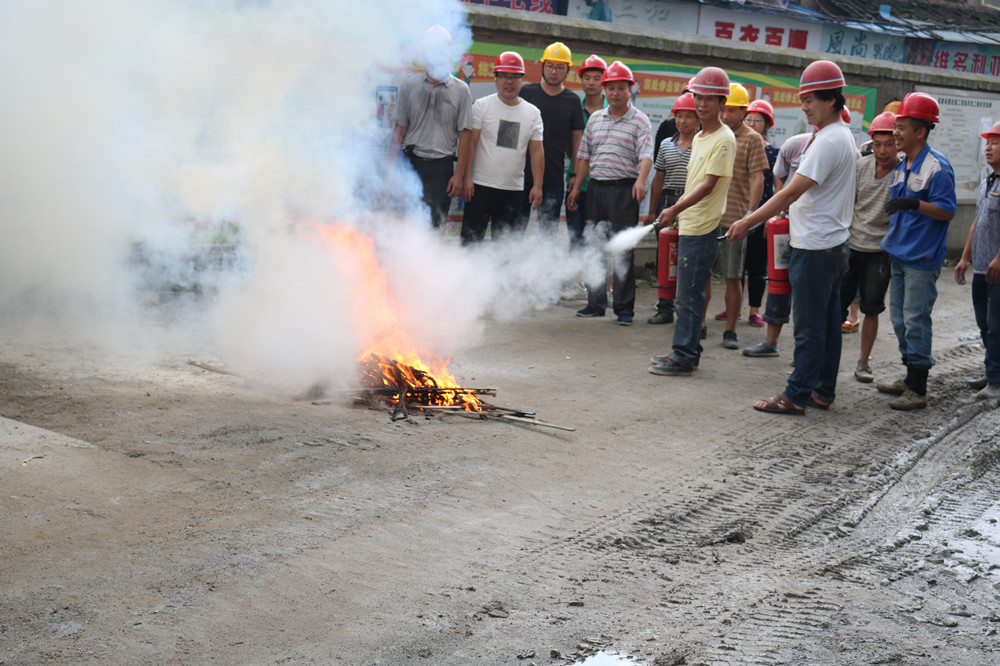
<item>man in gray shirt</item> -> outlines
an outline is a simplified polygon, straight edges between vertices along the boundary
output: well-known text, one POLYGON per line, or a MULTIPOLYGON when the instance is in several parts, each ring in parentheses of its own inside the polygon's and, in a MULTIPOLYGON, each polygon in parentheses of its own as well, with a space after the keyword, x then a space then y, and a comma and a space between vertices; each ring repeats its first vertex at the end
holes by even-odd
POLYGON ((881 247, 881 242, 889 227, 889 218, 884 209, 892 182, 892 173, 899 161, 893 135, 895 116, 892 112, 884 112, 872 120, 868 134, 872 137, 872 153, 860 159, 856 164, 856 197, 853 217, 850 229, 850 251, 848 267, 841 284, 842 321, 846 319, 848 307, 860 290, 860 310, 865 315, 861 331, 860 353, 854 376, 860 382, 869 383, 873 381, 873 375, 869 366, 869 357, 878 332, 878 315, 885 310, 885 296, 891 276, 891 258, 881 247))
POLYGON ((452 74, 452 42, 449 34, 442 26, 436 25, 426 31, 423 41, 425 72, 407 78, 400 87, 396 102, 395 125, 390 156, 394 162, 401 147, 421 182, 423 189, 423 202, 429 207, 432 225, 437 228, 446 220, 452 197, 461 195, 463 184, 462 175, 471 156, 471 95, 467 84, 452 74))

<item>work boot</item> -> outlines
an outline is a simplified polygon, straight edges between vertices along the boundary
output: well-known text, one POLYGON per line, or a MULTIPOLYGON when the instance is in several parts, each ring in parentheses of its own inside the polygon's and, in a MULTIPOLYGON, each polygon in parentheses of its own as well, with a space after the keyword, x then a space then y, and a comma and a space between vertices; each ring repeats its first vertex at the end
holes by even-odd
POLYGON ((876 384, 876 389, 880 392, 893 395, 903 395, 909 388, 904 379, 899 379, 891 383, 880 383, 876 384))
POLYGON ((674 315, 673 312, 661 312, 659 311, 647 319, 647 323, 657 325, 673 323, 674 319, 674 315))
POLYGON ((907 411, 926 408, 928 401, 927 396, 918 394, 910 388, 906 388, 906 390, 898 397, 890 401, 890 408, 898 410, 907 411))
POLYGON ((984 400, 996 398, 1000 398, 1000 383, 988 383, 984 388, 980 390, 974 395, 977 400, 984 400))

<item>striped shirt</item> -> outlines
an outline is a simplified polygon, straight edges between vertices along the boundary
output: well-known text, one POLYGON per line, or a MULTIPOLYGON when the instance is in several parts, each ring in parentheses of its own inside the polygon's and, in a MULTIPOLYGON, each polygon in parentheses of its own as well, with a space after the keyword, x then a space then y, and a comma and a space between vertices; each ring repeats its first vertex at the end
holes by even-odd
POLYGON ((655 164, 656 170, 664 172, 663 188, 667 190, 684 191, 687 175, 687 169, 691 153, 691 144, 682 152, 674 141, 678 137, 676 136, 663 140, 657 153, 655 164))
MULTIPOLYGON (((726 209, 721 218, 722 228, 728 228, 732 223, 746 215, 750 210, 750 174, 767 171, 769 167, 762 136, 741 122, 738 127, 733 131, 736 139, 736 147, 733 176, 729 186, 726 209)), ((760 202, 754 201, 752 205, 756 206, 760 202)))
POLYGON ((608 108, 598 110, 591 117, 586 126, 577 156, 589 161, 589 176, 597 180, 614 180, 638 177, 640 162, 644 159, 653 160, 653 134, 650 121, 644 113, 630 104, 629 108, 621 118, 616 120, 610 116, 608 108))

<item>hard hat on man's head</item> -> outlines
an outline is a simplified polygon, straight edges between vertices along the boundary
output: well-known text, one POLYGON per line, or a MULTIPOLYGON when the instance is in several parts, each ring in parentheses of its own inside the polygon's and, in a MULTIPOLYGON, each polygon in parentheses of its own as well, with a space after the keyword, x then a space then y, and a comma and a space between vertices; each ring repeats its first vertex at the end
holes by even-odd
POLYGON ((833 90, 847 87, 842 71, 836 63, 826 60, 819 60, 813 62, 804 69, 800 80, 799 95, 820 90, 833 90))
POLYGON ((441 41, 452 43, 452 39, 449 32, 443 27, 441 25, 435 24, 426 30, 423 37, 424 42, 441 41))
POLYGON ((592 54, 583 61, 578 70, 578 74, 582 76, 583 73, 588 70, 598 70, 603 73, 608 67, 606 61, 599 56, 592 54))
POLYGON ((494 74, 501 72, 525 74, 525 69, 524 60, 518 53, 511 51, 505 51, 497 56, 493 68, 494 74))
POLYGON ((731 82, 729 88, 729 92, 724 106, 731 107, 746 107, 750 104, 749 94, 746 88, 741 83, 731 82))
POLYGON ((896 114, 886 111, 876 116, 872 121, 869 129, 867 133, 872 136, 877 133, 892 133, 894 129, 894 125, 896 118, 896 114))
POLYGON ((689 111, 696 112, 693 94, 689 92, 686 92, 677 98, 671 110, 672 114, 676 115, 678 111, 689 111))
POLYGON ((702 69, 688 82, 687 89, 694 94, 701 95, 708 95, 728 97, 730 93, 730 81, 726 72, 720 68, 710 66, 702 69))
POLYGON ((609 82, 618 81, 624 81, 628 82, 630 86, 635 84, 635 80, 632 72, 630 68, 620 61, 616 60, 605 70, 602 79, 602 85, 606 86, 609 82))
POLYGON ((939 106, 936 100, 929 94, 918 92, 914 92, 906 95, 901 102, 898 110, 896 114, 899 118, 906 117, 922 119, 934 123, 939 122, 939 106))
POLYGON ((539 62, 556 62, 563 63, 571 67, 573 65, 572 60, 572 55, 570 50, 566 45, 561 42, 555 42, 546 47, 539 62))
POLYGON ((981 134, 982 138, 988 139, 993 136, 1000 138, 1000 121, 998 121, 985 133, 981 134))

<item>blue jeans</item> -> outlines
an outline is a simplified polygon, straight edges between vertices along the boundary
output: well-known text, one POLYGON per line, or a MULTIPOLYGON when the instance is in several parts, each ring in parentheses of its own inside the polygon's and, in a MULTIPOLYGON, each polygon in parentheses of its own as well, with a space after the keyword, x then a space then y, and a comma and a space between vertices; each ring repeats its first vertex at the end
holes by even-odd
MULTIPOLYGON (((564 186, 561 182, 558 186, 542 186, 542 201, 537 209, 539 230, 541 235, 556 236, 565 192, 564 186)), ((525 231, 529 222, 530 214, 532 210, 529 198, 530 188, 524 191, 521 208, 521 232, 525 231)))
POLYGON ((846 242, 839 246, 824 250, 804 250, 792 248, 789 263, 789 278, 791 289, 795 347, 794 352, 795 369, 788 378, 785 395, 798 406, 806 407, 810 396, 814 392, 819 399, 830 402, 834 400, 842 346, 840 289, 842 277, 848 262, 849 248, 846 242))
POLYGON ((1000 382, 1000 283, 988 284, 984 274, 974 274, 972 284, 972 297, 976 320, 985 349, 985 366, 987 381, 992 384, 1000 382))
POLYGON ((927 271, 906 267, 893 260, 890 287, 890 310, 891 320, 898 342, 903 364, 916 369, 929 370, 935 362, 931 354, 932 340, 932 326, 931 313, 938 294, 936 284, 941 269, 927 271))
POLYGON ((680 235, 678 242, 677 284, 675 301, 676 313, 671 359, 684 369, 691 369, 698 364, 703 349, 700 340, 700 334, 705 304, 705 288, 710 279, 719 250, 719 239, 720 231, 718 227, 710 233, 698 236, 680 235))

